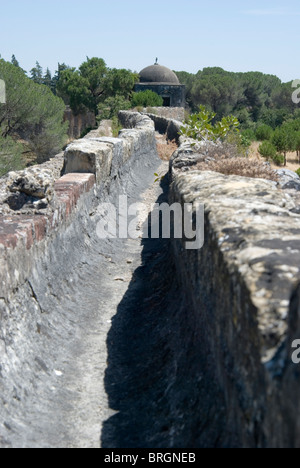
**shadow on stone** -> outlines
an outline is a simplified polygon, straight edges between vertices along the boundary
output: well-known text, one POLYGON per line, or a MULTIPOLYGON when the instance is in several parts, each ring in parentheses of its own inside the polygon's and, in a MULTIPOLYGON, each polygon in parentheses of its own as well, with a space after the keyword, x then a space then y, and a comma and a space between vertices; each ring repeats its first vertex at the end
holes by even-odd
MULTIPOLYGON (((208 360, 202 358, 200 336, 189 300, 179 286, 173 261, 172 248, 170 240, 162 239, 143 239, 142 265, 136 270, 131 283, 119 306, 107 339, 108 357, 108 366, 105 377, 105 387, 109 402, 109 407, 117 413, 103 424, 101 447, 106 448, 190 448, 201 446, 218 445, 218 432, 222 426, 222 408, 216 413, 214 406, 215 399, 221 402, 215 391, 209 397, 213 383, 210 377, 211 372, 205 368, 208 360), (202 434, 200 443, 198 434, 202 434)), ((166 180, 163 193, 156 203, 167 202, 168 189, 166 180)))

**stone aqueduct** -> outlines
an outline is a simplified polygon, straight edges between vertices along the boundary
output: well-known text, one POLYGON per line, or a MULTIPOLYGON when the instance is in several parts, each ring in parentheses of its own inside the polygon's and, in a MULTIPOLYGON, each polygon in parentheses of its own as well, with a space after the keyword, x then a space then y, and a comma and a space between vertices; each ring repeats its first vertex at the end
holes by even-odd
POLYGON ((142 447, 192 448, 201 447, 300 447, 300 368, 291 361, 292 342, 300 337, 300 273, 300 217, 296 197, 273 182, 183 169, 200 155, 182 138, 160 187, 153 185, 154 174, 162 166, 156 152, 155 128, 174 137, 180 124, 166 118, 121 111, 120 118, 124 127, 118 138, 99 137, 96 131, 69 145, 65 152, 27 175, 27 186, 23 176, 15 174, 1 184, 2 202, 7 199, 7 184, 15 187, 9 202, 1 203, 0 237, 0 447, 104 447, 109 448, 142 447), (134 202, 154 191, 153 201, 188 203, 204 202, 205 207, 205 244, 201 250, 186 250, 182 239, 135 240, 100 240, 96 235, 99 204, 104 201, 114 202, 120 194, 127 194, 134 202))

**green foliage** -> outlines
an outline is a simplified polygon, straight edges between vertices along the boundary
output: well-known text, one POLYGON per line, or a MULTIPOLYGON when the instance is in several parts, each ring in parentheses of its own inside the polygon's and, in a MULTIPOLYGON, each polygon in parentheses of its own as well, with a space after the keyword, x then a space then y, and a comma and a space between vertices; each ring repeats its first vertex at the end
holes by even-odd
POLYGON ((215 123, 213 132, 215 137, 220 139, 223 140, 227 138, 230 134, 235 134, 239 132, 239 128, 240 124, 237 118, 231 115, 222 118, 221 121, 215 123))
POLYGON ((10 171, 20 170, 25 167, 24 159, 23 161, 22 154, 23 148, 21 144, 16 142, 10 137, 2 138, 4 137, 0 136, 0 177, 4 176, 4 175, 10 171))
POLYGON ((106 75, 103 85, 105 98, 108 97, 112 97, 117 94, 122 97, 126 100, 130 100, 131 98, 134 86, 139 80, 139 75, 128 70, 124 69, 117 69, 109 69, 106 75))
POLYGON ((282 155, 278 153, 272 158, 273 162, 279 166, 285 164, 285 157, 282 155))
POLYGON ((89 110, 94 112, 97 116, 99 112, 101 118, 112 118, 120 108, 129 109, 128 101, 130 101, 134 86, 138 79, 138 75, 129 70, 121 69, 109 69, 102 58, 87 58, 87 59, 78 69, 67 67, 59 71, 56 81, 56 89, 57 93, 72 109, 76 114, 89 110))
POLYGON ((48 87, 49 87, 53 94, 56 94, 56 89, 55 82, 54 82, 50 71, 48 67, 47 69, 44 76, 43 77, 43 84, 48 87))
POLYGON ((251 142, 256 141, 256 134, 254 130, 250 128, 251 129, 246 129, 241 131, 241 133, 242 137, 243 137, 249 141, 251 145, 251 142))
POLYGON ((294 138, 295 138, 294 142, 295 146, 294 146, 296 151, 299 153, 300 151, 300 131, 296 132, 295 133, 294 138))
POLYGON ((300 167, 299 169, 295 171, 298 176, 300 177, 300 167))
POLYGON ((233 73, 226 72, 220 68, 205 68, 202 72, 200 71, 195 75, 195 79, 191 81, 190 85, 187 90, 187 98, 191 101, 193 110, 197 108, 199 105, 203 105, 214 112, 219 120, 224 116, 230 114, 236 106, 238 98, 239 90, 236 78, 233 73))
MULTIPOLYGON (((30 70, 30 77, 34 82, 38 84, 42 84, 50 88, 54 95, 57 95, 56 88, 59 80, 63 71, 71 68, 65 64, 58 64, 58 69, 53 77, 52 76, 51 72, 48 67, 44 74, 43 69, 39 63, 40 62, 36 62, 36 66, 30 70)), ((14 63, 12 58, 12 62, 16 67, 18 63, 15 59, 14 63)))
POLYGON ((11 137, 16 141, 21 139, 26 141, 28 148, 35 152, 39 161, 47 159, 56 153, 62 148, 66 141, 67 123, 63 123, 63 118, 65 106, 62 100, 54 96, 48 87, 41 85, 35 83, 26 76, 21 69, 3 60, 0 60, 0 78, 4 80, 6 84, 6 96, 7 100, 6 104, 0 106, 0 136, 5 139, 11 137))
POLYGON ((252 130, 254 133, 255 128, 255 124, 252 119, 251 114, 247 108, 243 108, 238 110, 234 110, 234 115, 239 121, 241 126, 241 130, 252 130))
POLYGON ((251 145, 252 140, 247 136, 246 135, 241 133, 240 136, 241 145, 245 148, 248 149, 251 145))
POLYGON ((166 178, 167 174, 165 174, 162 176, 161 177, 158 173, 154 173, 155 178, 154 183, 159 182, 161 182, 166 178))
POLYGON ((88 79, 83 77, 76 69, 72 68, 73 69, 67 69, 62 71, 58 82, 56 87, 57 95, 62 98, 65 103, 71 107, 75 114, 86 111, 92 104, 91 100, 92 98, 91 94, 89 90, 89 84, 88 79))
POLYGON ((121 110, 127 110, 132 107, 130 100, 134 86, 138 79, 138 75, 124 69, 108 69, 104 80, 103 81, 103 93, 100 101, 97 106, 98 120, 117 118, 118 112, 121 110))
POLYGON ((18 68, 20 67, 19 63, 14 54, 13 54, 11 59, 11 63, 18 68))
MULTIPOLYGON (((60 64, 59 62, 58 64, 58 68, 55 73, 56 74, 52 77, 51 84, 51 89, 54 95, 55 94, 56 96, 57 92, 56 90, 57 86, 57 85, 61 77, 61 75, 63 71, 72 68, 70 67, 64 63, 60 64)), ((47 83, 43 83, 46 84, 47 86, 47 83)))
POLYGON ((239 135, 239 123, 236 117, 232 116, 223 117, 220 122, 219 120, 213 124, 216 114, 208 110, 203 106, 199 107, 200 112, 191 115, 187 120, 184 126, 180 130, 180 134, 196 140, 210 140, 215 141, 219 139, 223 141, 232 135, 239 135))
POLYGON ((88 56, 86 62, 82 63, 79 69, 79 73, 82 77, 86 79, 88 83, 88 86, 91 92, 95 97, 102 93, 102 87, 103 81, 106 75, 107 71, 106 63, 103 59, 94 57, 90 59, 88 56))
POLYGON ((281 154, 277 152, 277 148, 269 141, 265 140, 259 147, 258 150, 260 154, 264 157, 269 160, 271 159, 274 163, 280 166, 280 165, 285 164, 285 157, 281 154))
POLYGON ((36 91, 39 99, 39 104, 36 109, 36 116, 38 123, 35 127, 30 129, 30 133, 27 131, 23 133, 24 137, 28 142, 29 147, 37 156, 37 162, 41 163, 47 160, 52 156, 59 152, 67 142, 67 134, 68 122, 63 122, 65 107, 63 101, 57 97, 54 96, 48 88, 44 86, 40 86, 36 91))
POLYGON ((113 97, 109 97, 103 102, 99 104, 98 105, 98 116, 97 120, 100 121, 104 119, 112 119, 112 118, 117 116, 119 111, 122 110, 127 110, 131 108, 131 104, 130 101, 126 100, 124 97, 117 94, 117 95, 113 97))
MULTIPOLYGON (((10 63, 19 69, 25 74, 26 72, 21 68, 19 63, 15 56, 16 55, 12 55, 11 61, 12 62, 10 63)), ((1 59, 1 55, 0 57, 1 59)))
POLYGON ((112 129, 113 137, 118 137, 119 133, 122 129, 123 127, 118 119, 118 118, 119 117, 115 116, 111 119, 112 121, 112 129))
POLYGON ((30 74, 33 81, 38 84, 43 84, 43 70, 38 61, 37 61, 35 67, 31 69, 30 74))
POLYGON ((159 107, 163 106, 163 98, 156 93, 150 90, 146 90, 146 91, 139 92, 137 93, 133 93, 131 104, 132 104, 132 107, 139 107, 143 108, 150 107, 159 107))
POLYGON ((86 128, 82 131, 80 135, 80 139, 84 138, 85 136, 93 130, 94 130, 94 127, 88 127, 86 128))
POLYGON ((284 163, 286 166, 286 153, 293 150, 294 146, 293 138, 293 134, 289 131, 287 127, 282 126, 275 129, 274 134, 272 138, 272 142, 273 144, 276 148, 279 153, 283 153, 284 155, 284 163))
POLYGON ((258 150, 261 155, 262 156, 268 159, 269 158, 273 159, 277 154, 277 150, 276 148, 271 142, 266 140, 267 141, 263 141, 263 143, 259 146, 258 150))
POLYGON ((271 140, 271 139, 273 135, 273 129, 269 126, 265 124, 261 124, 257 127, 256 132, 256 139, 259 141, 271 140))
POLYGON ((293 152, 295 151, 300 152, 300 118, 295 119, 290 119, 286 121, 280 126, 276 127, 274 131, 268 126, 264 124, 259 126, 257 129, 256 136, 258 140, 265 140, 263 144, 259 148, 259 152, 264 156, 273 158, 274 162, 281 163, 283 157, 285 166, 286 164, 286 158, 287 152, 293 152), (276 157, 274 160, 274 147, 276 150, 276 157))
POLYGON ((267 75, 259 72, 237 73, 228 72, 220 68, 205 68, 199 71, 195 74, 191 74, 186 72, 176 72, 181 83, 186 85, 187 95, 187 102, 194 113, 200 105, 204 105, 216 114, 216 118, 219 120, 224 116, 231 114, 236 116, 240 122, 242 129, 248 128, 252 128, 253 123, 261 122, 268 125, 274 129, 284 123, 289 117, 297 114, 297 106, 291 100, 292 90, 291 83, 282 83, 280 79, 272 75, 267 75))
POLYGON ((265 124, 269 126, 274 130, 279 126, 281 126, 285 121, 288 117, 289 114, 287 110, 283 109, 268 108, 264 105, 263 105, 259 113, 258 121, 265 124))

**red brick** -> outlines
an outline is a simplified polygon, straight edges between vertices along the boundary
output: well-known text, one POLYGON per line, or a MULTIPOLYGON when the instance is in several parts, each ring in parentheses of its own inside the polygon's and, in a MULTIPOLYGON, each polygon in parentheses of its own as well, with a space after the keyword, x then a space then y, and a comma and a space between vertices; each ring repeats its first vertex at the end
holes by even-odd
POLYGON ((27 218, 19 217, 19 221, 17 225, 16 231, 20 238, 24 238, 25 240, 26 249, 29 250, 32 246, 34 242, 34 234, 33 236, 34 230, 34 226, 33 217, 31 218, 25 217, 27 218))
POLYGON ((33 220, 34 224, 34 228, 35 240, 38 242, 44 239, 46 235, 47 231, 47 218, 44 216, 35 216, 33 220))
POLYGON ((3 233, 1 234, 0 235, 0 244, 1 244, 6 248, 13 248, 13 249, 17 246, 18 238, 17 234, 7 234, 3 233))
MULTIPOLYGON (((39 242, 44 239, 47 234, 48 225, 52 227, 54 216, 52 213, 49 217, 36 215, 30 216, 0 216, 0 244, 7 248, 16 248, 19 242, 22 241, 28 250, 31 248, 34 242, 39 242)), ((95 183, 95 178, 94 174, 80 174, 74 173, 65 175, 55 183, 55 189, 58 200, 61 205, 60 213, 55 225, 59 227, 61 219, 68 217, 76 205, 81 195, 91 190, 95 183)))
POLYGON ((57 196, 60 201, 66 205, 66 215, 69 216, 75 206, 76 206, 79 199, 82 194, 88 192, 94 186, 95 182, 95 176, 92 174, 71 173, 67 174, 58 180, 55 184, 55 189, 57 196))
POLYGON ((12 217, 1 217, 0 220, 0 243, 5 247, 10 248, 14 248, 17 246, 18 240, 19 237, 17 233, 17 229, 18 223, 16 223, 12 217))

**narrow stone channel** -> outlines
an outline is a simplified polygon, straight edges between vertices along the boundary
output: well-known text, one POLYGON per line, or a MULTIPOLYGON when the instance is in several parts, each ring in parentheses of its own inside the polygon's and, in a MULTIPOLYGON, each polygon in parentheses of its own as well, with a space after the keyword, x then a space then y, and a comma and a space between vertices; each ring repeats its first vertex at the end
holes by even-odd
MULTIPOLYGON (((1 410, 5 431, 0 437, 1 447, 58 448, 91 448, 129 445, 134 446, 137 426, 125 418, 130 425, 130 436, 123 437, 118 431, 128 431, 126 424, 117 422, 119 417, 123 418, 124 398, 133 412, 131 393, 127 380, 132 378, 133 354, 146 365, 150 367, 151 353, 147 358, 140 348, 153 324, 151 318, 146 318, 143 312, 143 303, 154 308, 158 291, 149 290, 149 274, 157 275, 157 268, 166 252, 161 249, 160 241, 154 241, 149 249, 143 239, 119 239, 107 240, 99 239, 95 232, 83 229, 79 237, 70 231, 68 242, 60 245, 56 254, 42 262, 38 272, 25 287, 30 289, 36 309, 30 318, 24 317, 24 327, 31 322, 30 329, 24 330, 22 321, 11 333, 15 339, 16 371, 10 369, 12 387, 3 388, 2 397, 4 404, 1 410), (12 391, 14 395, 13 401, 7 401, 12 391), (18 371, 19 361, 22 361, 22 372, 18 371), (124 359, 128 360, 129 370, 124 365, 124 359), (72 255, 64 255, 73 248, 72 255)), ((131 174, 121 182, 119 194, 127 194, 129 203, 142 202, 149 208, 167 191, 167 182, 164 189, 155 180, 154 172, 164 175, 168 170, 168 163, 157 160, 149 162, 142 175, 140 170, 131 174)), ((137 392, 147 390, 148 382, 145 378, 142 387, 137 392)), ((147 222, 148 212, 144 212, 143 219, 147 222)), ((135 370, 139 372, 140 366, 138 362, 135 370)))

